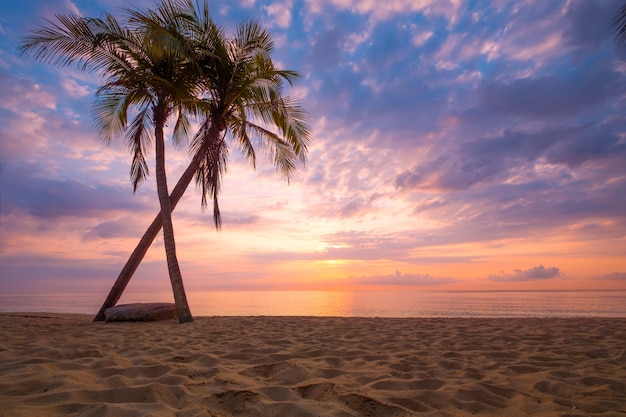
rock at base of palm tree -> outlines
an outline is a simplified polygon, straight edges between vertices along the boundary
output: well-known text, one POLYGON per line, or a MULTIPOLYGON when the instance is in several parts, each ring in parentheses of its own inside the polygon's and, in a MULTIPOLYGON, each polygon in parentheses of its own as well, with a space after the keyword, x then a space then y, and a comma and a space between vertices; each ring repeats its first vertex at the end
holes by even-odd
POLYGON ((173 319, 177 319, 176 306, 172 303, 134 303, 120 305, 106 309, 105 314, 105 321, 108 322, 135 321, 157 321, 173 319))

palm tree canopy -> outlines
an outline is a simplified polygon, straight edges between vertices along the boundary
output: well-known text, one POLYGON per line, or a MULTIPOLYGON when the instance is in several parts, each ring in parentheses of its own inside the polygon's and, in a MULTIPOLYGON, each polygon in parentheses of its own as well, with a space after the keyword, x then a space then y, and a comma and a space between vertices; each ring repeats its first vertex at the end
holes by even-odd
POLYGON ((221 225, 218 197, 230 150, 229 143, 235 144, 256 167, 256 146, 260 145, 268 154, 280 174, 288 180, 298 164, 305 162, 310 136, 307 114, 296 100, 284 95, 284 82, 291 84, 299 76, 297 72, 277 69, 271 58, 274 46, 270 33, 255 20, 239 24, 233 37, 227 37, 209 16, 207 0, 202 6, 189 0, 163 0, 156 8, 145 11, 125 9, 122 25, 113 15, 105 14, 99 18, 85 18, 75 15, 57 15, 58 20, 36 30, 22 41, 20 53, 61 66, 75 64, 82 70, 99 72, 106 80, 97 91, 92 113, 101 136, 106 142, 123 135, 133 156, 131 167, 131 179, 135 190, 149 173, 145 158, 152 140, 151 129, 154 119, 154 108, 159 103, 167 103, 164 116, 177 115, 173 138, 175 142, 188 135, 190 128, 189 116, 197 116, 202 122, 191 144, 191 154, 201 157, 196 176, 197 185, 201 192, 203 209, 207 206, 209 197, 213 200, 213 214, 216 227, 221 225), (130 123, 127 119, 129 112, 135 115, 130 123))
POLYGON ((229 151, 228 141, 237 145, 255 168, 256 164, 255 145, 259 145, 266 150, 279 173, 288 180, 299 162, 304 164, 310 137, 307 114, 294 99, 283 95, 284 82, 290 83, 299 76, 297 72, 277 69, 272 62, 273 43, 269 32, 256 21, 249 21, 239 25, 233 37, 225 37, 220 28, 214 27, 211 37, 212 55, 206 55, 209 59, 199 62, 203 69, 206 88, 204 99, 210 109, 211 117, 206 119, 202 124, 192 143, 192 152, 204 155, 196 176, 197 183, 202 192, 202 206, 206 207, 209 196, 213 201, 213 211, 216 228, 220 228, 221 220, 217 197, 220 191, 222 177, 226 169, 229 151), (217 137, 211 134, 211 130, 221 132, 217 137))

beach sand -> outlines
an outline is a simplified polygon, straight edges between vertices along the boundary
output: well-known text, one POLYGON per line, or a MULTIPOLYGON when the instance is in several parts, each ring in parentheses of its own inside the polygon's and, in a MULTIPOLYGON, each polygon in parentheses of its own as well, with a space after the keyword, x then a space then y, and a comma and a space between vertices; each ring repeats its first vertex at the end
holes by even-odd
POLYGON ((0 314, 0 417, 27 416, 335 416, 462 416, 471 415, 516 416, 626 416, 626 319, 404 319, 304 317, 199 317, 192 323, 180 325, 174 321, 143 323, 91 323, 91 316, 37 313, 0 314))

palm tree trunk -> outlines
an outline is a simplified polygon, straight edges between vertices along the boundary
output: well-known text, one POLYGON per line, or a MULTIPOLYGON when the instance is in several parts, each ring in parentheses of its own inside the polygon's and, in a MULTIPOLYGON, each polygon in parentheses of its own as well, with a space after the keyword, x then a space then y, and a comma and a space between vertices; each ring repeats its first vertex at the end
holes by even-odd
MULTIPOLYGON (((92 321, 105 321, 105 310, 116 305, 123 293, 132 277, 161 229, 163 223, 161 213, 159 212, 142 237, 121 271, 102 306, 92 321)), ((201 154, 196 154, 174 188, 170 196, 170 206, 172 213, 177 204, 184 194, 200 164, 201 158, 201 154)))
POLYGON ((157 185, 157 189, 161 210, 163 234, 168 270, 174 296, 178 318, 180 323, 191 322, 193 320, 186 297, 179 265, 177 260, 173 226, 171 215, 171 209, 165 167, 165 146, 163 129, 165 122, 165 109, 158 105, 154 108, 156 155, 155 173, 157 185))
MULTIPOLYGON (((121 297, 128 284, 160 230, 163 224, 162 213, 159 212, 140 240, 133 252, 122 269, 103 304, 92 321, 105 321, 105 309, 115 306, 121 297)), ((171 212, 173 212, 177 204, 184 194, 199 167, 204 155, 201 150, 195 154, 190 164, 186 169, 174 188, 169 198, 171 212)), ((225 129, 224 120, 218 120, 211 124, 208 134, 207 142, 210 144, 217 143, 221 131, 225 129)))

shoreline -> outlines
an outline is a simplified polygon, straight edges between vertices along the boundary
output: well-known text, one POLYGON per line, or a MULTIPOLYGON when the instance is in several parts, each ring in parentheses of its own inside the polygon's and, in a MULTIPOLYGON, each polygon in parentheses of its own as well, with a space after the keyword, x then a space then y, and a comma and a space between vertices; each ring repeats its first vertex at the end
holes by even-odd
POLYGON ((623 416, 626 409, 626 318, 389 318, 297 316, 198 316, 194 322, 180 325, 176 321, 121 323, 92 322, 93 315, 56 313, 0 313, 0 415, 39 416, 83 415, 164 416, 414 416, 514 415, 519 416, 623 416))

